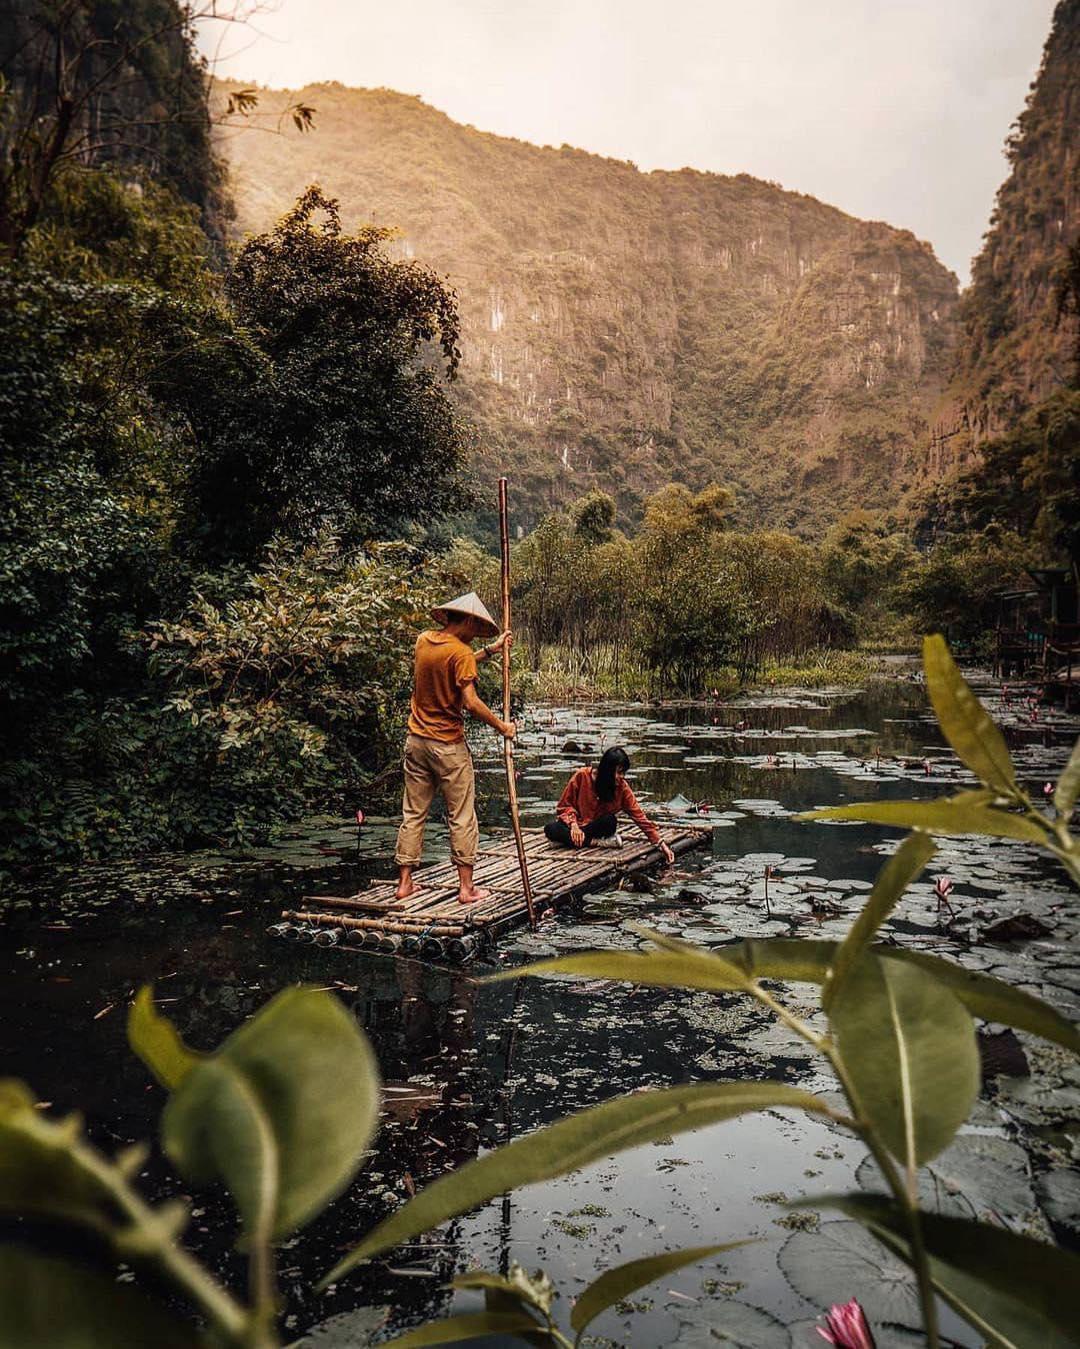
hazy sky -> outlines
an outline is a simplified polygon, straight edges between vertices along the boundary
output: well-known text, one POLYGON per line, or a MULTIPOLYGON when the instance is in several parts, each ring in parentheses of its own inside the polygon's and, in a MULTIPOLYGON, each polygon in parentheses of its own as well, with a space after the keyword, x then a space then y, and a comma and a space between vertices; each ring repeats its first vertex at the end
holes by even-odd
POLYGON ((569 144, 652 168, 692 167, 726 173, 747 172, 814 195, 861 217, 885 220, 930 241, 941 259, 965 282, 1006 166, 1001 146, 1037 69, 1055 0, 681 0, 409 0, 275 0, 250 29, 202 37, 218 73, 275 87, 295 87, 326 79, 417 94, 461 123, 543 144, 569 144))

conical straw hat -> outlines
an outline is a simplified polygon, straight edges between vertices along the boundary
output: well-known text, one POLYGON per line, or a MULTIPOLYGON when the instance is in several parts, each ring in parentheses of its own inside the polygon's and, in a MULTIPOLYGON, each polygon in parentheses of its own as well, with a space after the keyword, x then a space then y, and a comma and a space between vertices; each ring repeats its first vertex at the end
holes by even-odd
POLYGON ((470 592, 464 595, 440 605, 431 611, 432 617, 444 624, 451 621, 451 615, 466 615, 476 619, 484 626, 484 636, 498 636, 500 628, 476 593, 470 592))

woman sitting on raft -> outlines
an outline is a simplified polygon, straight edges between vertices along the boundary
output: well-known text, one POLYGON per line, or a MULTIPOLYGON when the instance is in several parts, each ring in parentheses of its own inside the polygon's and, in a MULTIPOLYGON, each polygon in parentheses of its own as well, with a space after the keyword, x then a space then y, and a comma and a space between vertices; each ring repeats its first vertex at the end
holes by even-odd
POLYGON ((661 840, 658 829, 647 817, 624 778, 631 764, 626 753, 620 746, 606 750, 595 769, 584 765, 572 775, 558 803, 555 819, 545 826, 545 834, 550 841, 561 846, 622 846, 616 830, 618 813, 625 810, 650 841, 658 845, 668 863, 674 862, 674 855, 667 843, 661 840))

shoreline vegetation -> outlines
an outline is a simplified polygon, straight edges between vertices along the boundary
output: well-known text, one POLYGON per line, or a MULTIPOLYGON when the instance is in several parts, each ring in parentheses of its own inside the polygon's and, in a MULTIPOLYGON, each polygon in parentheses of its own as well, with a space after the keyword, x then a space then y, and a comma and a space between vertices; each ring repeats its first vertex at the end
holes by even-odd
POLYGON ((893 652, 820 648, 783 658, 769 658, 750 680, 741 680, 735 667, 722 667, 711 673, 701 690, 690 696, 657 690, 650 672, 639 667, 624 668, 617 677, 608 673, 595 675, 580 666, 565 650, 544 649, 539 670, 523 672, 518 681, 529 698, 540 703, 587 701, 596 703, 643 702, 655 705, 707 705, 760 691, 782 688, 817 689, 831 687, 854 688, 868 681, 901 678, 899 660, 917 665, 917 654, 914 640, 909 649, 893 652))

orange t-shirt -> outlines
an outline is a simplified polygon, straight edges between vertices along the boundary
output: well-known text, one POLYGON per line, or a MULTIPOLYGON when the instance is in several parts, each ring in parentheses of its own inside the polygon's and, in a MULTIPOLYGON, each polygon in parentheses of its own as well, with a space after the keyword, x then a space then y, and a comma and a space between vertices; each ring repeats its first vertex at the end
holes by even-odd
POLYGON ((418 638, 415 650, 414 685, 407 731, 421 737, 449 743, 464 741, 463 695, 466 685, 477 680, 477 664, 472 650, 457 637, 442 631, 426 631, 418 638))
POLYGON ((647 817, 625 779, 617 781, 614 799, 610 802, 601 801, 596 792, 594 770, 586 765, 574 771, 557 805, 557 817, 568 825, 576 823, 583 826, 600 818, 625 811, 652 842, 660 842, 659 830, 647 817))

